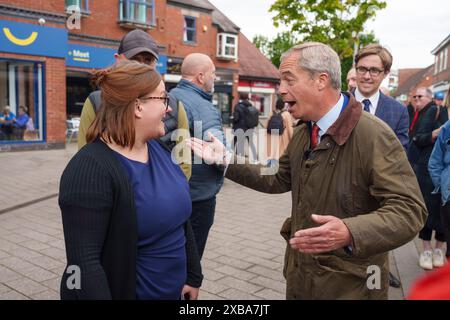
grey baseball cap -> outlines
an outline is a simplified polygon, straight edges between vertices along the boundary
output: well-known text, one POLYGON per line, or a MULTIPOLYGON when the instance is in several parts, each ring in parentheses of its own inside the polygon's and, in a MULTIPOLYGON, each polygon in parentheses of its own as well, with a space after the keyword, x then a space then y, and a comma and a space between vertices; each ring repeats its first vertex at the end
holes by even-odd
POLYGON ((154 39, 147 33, 139 29, 135 29, 124 36, 121 41, 118 50, 118 54, 124 54, 126 58, 130 59, 132 57, 142 52, 148 52, 154 56, 158 59, 158 48, 156 43, 154 39))

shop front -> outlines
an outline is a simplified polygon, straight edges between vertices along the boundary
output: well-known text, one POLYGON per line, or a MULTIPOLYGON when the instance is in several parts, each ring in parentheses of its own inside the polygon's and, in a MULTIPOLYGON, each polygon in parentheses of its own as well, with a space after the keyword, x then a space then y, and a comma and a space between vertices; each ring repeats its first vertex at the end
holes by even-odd
MULTIPOLYGON (((69 43, 68 48, 68 53, 66 58, 67 74, 67 104, 66 108, 68 118, 80 117, 83 105, 86 99, 94 89, 90 81, 92 70, 105 68, 112 65, 115 61, 114 55, 118 51, 114 48, 108 48, 91 45, 69 43)), ((159 73, 163 74, 167 72, 167 56, 160 55, 156 67, 159 73)))
POLYGON ((53 92, 56 88, 53 82, 65 77, 64 68, 61 75, 56 75, 64 64, 64 59, 66 54, 67 36, 67 30, 4 20, 0 20, 0 150, 12 150, 12 146, 44 144, 51 145, 61 145, 61 139, 64 135, 63 129, 56 126, 48 129, 61 114, 61 103, 47 103, 57 98, 58 93, 53 92))
POLYGON ((238 92, 249 93, 249 98, 255 108, 259 110, 260 114, 260 118, 265 119, 269 117, 273 107, 274 107, 276 100, 276 91, 277 83, 275 82, 256 81, 248 80, 240 80, 239 83, 238 92))

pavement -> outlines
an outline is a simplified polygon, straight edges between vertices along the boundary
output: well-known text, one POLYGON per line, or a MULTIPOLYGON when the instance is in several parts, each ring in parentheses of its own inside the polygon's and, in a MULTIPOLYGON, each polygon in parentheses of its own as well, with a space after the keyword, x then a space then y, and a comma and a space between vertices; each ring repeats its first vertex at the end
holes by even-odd
MULTIPOLYGON (((0 165, 2 169, 0 195, 0 300, 14 299, 59 300, 59 289, 60 281, 66 262, 64 239, 60 212, 57 199, 60 176, 67 163, 76 151, 76 143, 71 143, 63 150, 52 150, 5 153, 0 153, 0 165)), ((225 299, 244 300, 254 299, 285 300, 285 281, 282 275, 282 271, 285 242, 278 233, 282 223, 290 214, 291 201, 289 193, 281 195, 266 195, 246 188, 227 180, 218 196, 215 221, 209 237, 202 263, 205 278, 198 298, 217 300, 225 299)), ((413 282, 425 272, 417 266, 419 241, 416 239, 390 253, 391 272, 401 280, 403 286, 398 289, 390 288, 389 298, 393 300, 403 299, 408 293, 413 282)))

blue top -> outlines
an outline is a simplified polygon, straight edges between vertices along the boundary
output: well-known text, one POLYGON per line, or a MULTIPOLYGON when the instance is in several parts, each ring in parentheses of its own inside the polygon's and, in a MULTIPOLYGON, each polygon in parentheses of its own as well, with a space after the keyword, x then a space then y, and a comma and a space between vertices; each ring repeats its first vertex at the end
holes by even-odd
POLYGON ((447 121, 442 128, 440 133, 436 141, 432 152, 429 160, 428 167, 431 178, 435 187, 434 193, 441 192, 442 205, 450 201, 450 121, 447 121))
MULTIPOLYGON (((203 140, 207 140, 207 133, 210 132, 226 146, 225 136, 223 131, 221 115, 219 111, 212 103, 212 94, 207 92, 188 80, 182 79, 175 88, 170 91, 170 95, 184 104, 189 124, 191 135, 203 140)), ((189 182, 192 201, 201 201, 213 198, 219 191, 223 183, 223 174, 224 168, 220 166, 206 164, 199 158, 195 156, 192 163, 192 174, 189 182)))
POLYGON ((137 278, 136 295, 137 299, 166 300, 180 300, 181 292, 187 278, 187 268, 184 225, 191 214, 191 199, 189 195, 189 187, 186 179, 180 167, 172 162, 170 153, 155 141, 148 141, 149 161, 144 163, 129 159, 116 152, 119 159, 125 168, 134 191, 138 230, 137 278))
MULTIPOLYGON (((15 117, 15 115, 12 111, 11 113, 10 111, 9 116, 5 116, 5 114, 4 113, 0 113, 0 118, 4 118, 2 119, 6 122, 5 125, 11 125, 12 123, 12 121, 15 117)), ((2 125, 2 123, 0 123, 0 128, 2 125)))
POLYGON ((16 122, 14 124, 15 127, 24 128, 26 128, 27 123, 29 119, 29 117, 26 113, 21 115, 20 115, 16 117, 16 122))

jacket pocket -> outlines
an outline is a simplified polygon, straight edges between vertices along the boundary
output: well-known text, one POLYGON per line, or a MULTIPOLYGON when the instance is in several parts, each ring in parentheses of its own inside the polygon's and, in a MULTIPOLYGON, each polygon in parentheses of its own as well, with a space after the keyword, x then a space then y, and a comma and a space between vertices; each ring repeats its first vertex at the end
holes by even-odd
POLYGON ((369 291, 367 284, 369 262, 364 260, 346 259, 331 255, 318 255, 313 258, 316 268, 313 272, 313 299, 369 299, 369 291))
POLYGON ((378 208, 378 206, 374 199, 369 196, 359 194, 347 193, 343 194, 341 198, 342 208, 346 215, 339 218, 353 217, 362 214, 368 213, 378 208))

